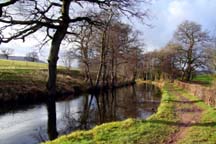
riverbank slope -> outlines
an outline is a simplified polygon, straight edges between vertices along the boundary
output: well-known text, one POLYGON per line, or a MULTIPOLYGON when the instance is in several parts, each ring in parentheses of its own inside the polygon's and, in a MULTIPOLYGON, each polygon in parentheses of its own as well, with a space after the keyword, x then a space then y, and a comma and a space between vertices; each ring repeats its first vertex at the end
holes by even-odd
POLYGON ((63 136, 53 141, 45 143, 48 144, 63 144, 67 143, 74 144, 80 143, 81 144, 91 144, 100 143, 107 144, 111 143, 116 144, 137 144, 135 143, 142 144, 161 144, 180 143, 189 144, 198 143, 202 144, 207 143, 211 144, 215 143, 216 135, 215 133, 216 129, 216 110, 206 105, 203 101, 192 95, 186 91, 170 83, 166 83, 162 89, 162 98, 161 103, 156 114, 153 115, 146 120, 128 119, 124 121, 108 123, 103 125, 97 126, 91 130, 87 131, 80 131, 74 132, 68 135, 63 136))
MULTIPOLYGON (((42 63, 28 62, 21 61, 5 60, 0 60, 0 101, 1 103, 12 102, 23 102, 44 101, 46 98, 47 92, 46 88, 46 84, 48 77, 48 75, 47 64, 42 63)), ((70 94, 75 93, 75 90, 79 89, 82 90, 81 88, 86 88, 82 75, 78 69, 75 69, 69 70, 63 67, 58 67, 57 84, 57 91, 59 95, 70 94)))
MULTIPOLYGON (((47 98, 47 93, 46 84, 48 76, 47 64, 42 63, 28 62, 22 61, 4 60, 0 60, 0 104, 11 103, 11 102, 26 103, 44 102, 47 98)), ((57 68, 58 73, 57 78, 57 89, 58 99, 65 98, 64 96, 72 95, 76 95, 82 92, 87 92, 92 89, 88 83, 84 79, 84 74, 78 69, 67 69, 61 66, 57 68)), ((132 84, 132 82, 128 81, 123 81, 125 82, 120 82, 115 86, 119 87, 132 84)))

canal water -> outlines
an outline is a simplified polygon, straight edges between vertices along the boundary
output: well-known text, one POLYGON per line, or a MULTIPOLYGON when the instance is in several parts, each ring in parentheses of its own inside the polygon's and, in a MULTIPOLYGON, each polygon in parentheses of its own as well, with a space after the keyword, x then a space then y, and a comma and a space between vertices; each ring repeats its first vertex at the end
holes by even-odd
POLYGON ((75 98, 62 101, 55 102, 47 104, 40 104, 28 106, 8 106, 8 111, 6 107, 4 110, 0 107, 0 144, 34 144, 53 139, 58 135, 58 136, 72 132, 76 130, 85 129, 90 129, 97 125, 108 122, 123 120, 128 118, 132 118, 145 119, 157 111, 157 107, 159 106, 161 97, 160 90, 156 87, 152 85, 148 84, 143 84, 141 85, 130 86, 114 90, 105 92, 94 95, 88 94, 83 94, 75 98))

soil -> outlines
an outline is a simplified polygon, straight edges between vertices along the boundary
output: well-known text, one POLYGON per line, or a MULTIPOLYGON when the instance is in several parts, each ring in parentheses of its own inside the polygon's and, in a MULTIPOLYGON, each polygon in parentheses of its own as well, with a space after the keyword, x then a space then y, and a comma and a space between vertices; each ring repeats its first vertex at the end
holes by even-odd
POLYGON ((179 96, 180 100, 175 102, 177 103, 175 108, 177 116, 181 119, 180 120, 177 124, 178 128, 178 131, 171 135, 171 136, 167 142, 165 143, 168 144, 174 144, 178 143, 178 141, 185 137, 187 135, 188 131, 191 127, 193 125, 199 122, 202 113, 202 109, 201 109, 194 104, 198 101, 191 101, 189 100, 179 93, 172 91, 176 94, 175 95, 179 96))
MULTIPOLYGON (((46 87, 46 82, 34 81, 31 80, 27 81, 11 81, 7 80, 9 81, 0 81, 0 105, 2 104, 15 103, 21 103, 19 104, 26 103, 31 103, 46 102, 46 101, 48 97, 48 93, 46 87)), ((90 92, 96 89, 90 87, 85 83, 80 83, 66 77, 64 79, 57 81, 57 100, 67 99, 68 98, 75 97, 81 93, 90 92)), ((128 81, 120 83, 118 83, 115 88, 122 87, 129 85, 133 85, 135 83, 128 81)), ((102 89, 104 88, 102 87, 98 86, 98 90, 102 89)), ((103 87, 106 88, 107 89, 110 87, 103 87)))
MULTIPOLYGON (((46 83, 42 82, 26 81, 0 81, 0 103, 7 103, 16 102, 20 103, 31 102, 41 102, 46 100, 47 98, 47 94, 46 83)), ((58 95, 74 94, 74 88, 73 86, 66 83, 60 83, 57 89, 58 95)))

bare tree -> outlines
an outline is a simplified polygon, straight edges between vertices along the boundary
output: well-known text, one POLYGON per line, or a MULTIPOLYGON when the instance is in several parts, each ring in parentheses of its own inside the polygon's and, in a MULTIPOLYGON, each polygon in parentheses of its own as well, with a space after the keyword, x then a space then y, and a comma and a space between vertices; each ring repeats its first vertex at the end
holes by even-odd
POLYGON ((165 74, 165 78, 169 78, 169 79, 173 80, 178 77, 179 77, 183 76, 181 75, 184 71, 186 62, 180 50, 181 48, 182 50, 182 46, 178 44, 172 43, 168 43, 166 46, 159 51, 158 52, 158 56, 160 60, 160 69, 163 75, 164 74, 165 74))
POLYGON ((41 30, 45 32, 43 44, 50 40, 51 40, 50 52, 48 60, 49 66, 49 76, 47 86, 49 95, 53 98, 56 94, 56 72, 59 50, 62 42, 65 38, 66 35, 78 35, 74 31, 74 25, 77 26, 77 23, 84 21, 90 24, 94 25, 99 24, 97 20, 96 22, 92 13, 88 13, 88 16, 82 13, 78 10, 74 8, 77 4, 82 10, 86 8, 99 9, 107 10, 113 7, 118 11, 130 17, 130 16, 143 17, 147 15, 146 11, 142 12, 139 12, 138 5, 143 2, 147 2, 144 0, 102 0, 104 1, 98 0, 63 0, 59 1, 33 0, 10 0, 0 4, 0 21, 2 25, 0 29, 1 33, 0 40, 1 43, 6 43, 12 40, 21 39, 24 41, 26 37, 41 30), (12 27, 14 30, 9 35, 5 32, 12 27))
POLYGON ((39 57, 37 52, 36 51, 32 51, 32 52, 27 53, 25 59, 29 61, 35 62, 39 60, 39 57))
POLYGON ((213 31, 213 35, 211 37, 211 44, 209 48, 207 48, 205 52, 206 52, 206 53, 209 57, 208 61, 208 65, 210 70, 215 71, 216 69, 216 26, 215 29, 213 31))
POLYGON ((6 59, 9 59, 9 56, 13 54, 14 50, 15 49, 7 48, 2 48, 0 49, 2 54, 2 55, 6 57, 6 59))
POLYGON ((69 49, 69 50, 64 51, 61 56, 61 59, 65 67, 66 66, 69 70, 71 68, 73 60, 75 59, 75 57, 73 53, 73 50, 69 49))
POLYGON ((185 80, 190 81, 192 78, 192 73, 198 68, 203 66, 204 59, 203 50, 205 48, 205 44, 210 40, 207 32, 202 30, 201 25, 198 24, 194 22, 186 21, 184 22, 178 26, 177 30, 174 35, 175 41, 181 45, 182 45, 182 49, 179 49, 179 51, 183 54, 181 58, 184 62, 183 61, 183 65, 185 65, 184 72, 184 76, 185 80))
MULTIPOLYGON (((99 19, 103 19, 105 26, 98 28, 87 25, 81 27, 80 31, 81 31, 80 35, 74 39, 70 37, 69 42, 73 43, 74 53, 79 60, 81 69, 85 70, 84 71, 86 80, 94 87, 98 87, 99 85, 108 86, 112 85, 113 87, 116 82, 117 84, 117 78, 119 73, 118 67, 122 64, 128 63, 131 69, 135 69, 129 61, 133 61, 138 56, 134 56, 132 51, 132 47, 137 47, 138 43, 137 41, 137 37, 135 33, 130 26, 119 21, 119 17, 116 13, 111 10, 107 11, 103 11, 99 13, 99 19), (98 76, 94 79, 91 73, 94 73, 98 76), (74 47, 74 43, 76 44, 74 47)), ((125 74, 123 71, 122 73, 124 76, 125 74)))

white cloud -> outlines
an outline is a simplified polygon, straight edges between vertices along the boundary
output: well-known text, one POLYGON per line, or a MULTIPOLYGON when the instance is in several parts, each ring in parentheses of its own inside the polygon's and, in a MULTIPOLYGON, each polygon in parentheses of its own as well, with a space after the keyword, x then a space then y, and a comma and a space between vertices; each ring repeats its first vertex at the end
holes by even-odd
POLYGON ((147 46, 149 43, 148 49, 154 49, 162 47, 171 39, 174 32, 179 24, 185 20, 189 20, 194 21, 202 25, 204 30, 208 29, 209 31, 213 30, 216 26, 216 19, 215 15, 216 5, 216 0, 162 0, 158 0, 153 3, 151 9, 154 16, 155 14, 155 18, 151 21, 154 27, 153 29, 145 28, 144 29, 143 27, 147 46))
MULTIPOLYGON (((189 20, 194 21, 202 25, 204 29, 213 30, 216 26, 216 18, 215 14, 216 6, 216 0, 154 0, 153 4, 150 7, 153 16, 155 16, 152 21, 148 21, 147 23, 150 23, 154 26, 151 28, 137 24, 139 22, 134 22, 137 29, 143 31, 145 42, 149 50, 157 49, 164 46, 172 37, 173 33, 179 24, 184 20, 189 20)), ((31 46, 33 48, 37 41, 32 40, 28 39, 24 44, 20 41, 0 45, 0 48, 4 46, 9 47, 16 48, 15 53, 19 55, 24 55, 31 50, 31 46)), ((49 45, 46 49, 43 49, 43 59, 46 60, 48 56, 49 49, 49 45)), ((145 8, 147 6, 142 6, 145 8)))
POLYGON ((168 11, 172 17, 173 16, 175 18, 179 18, 177 19, 182 18, 185 16, 185 12, 184 9, 187 5, 187 2, 183 1, 178 1, 180 0, 177 1, 173 1, 169 4, 168 11))

